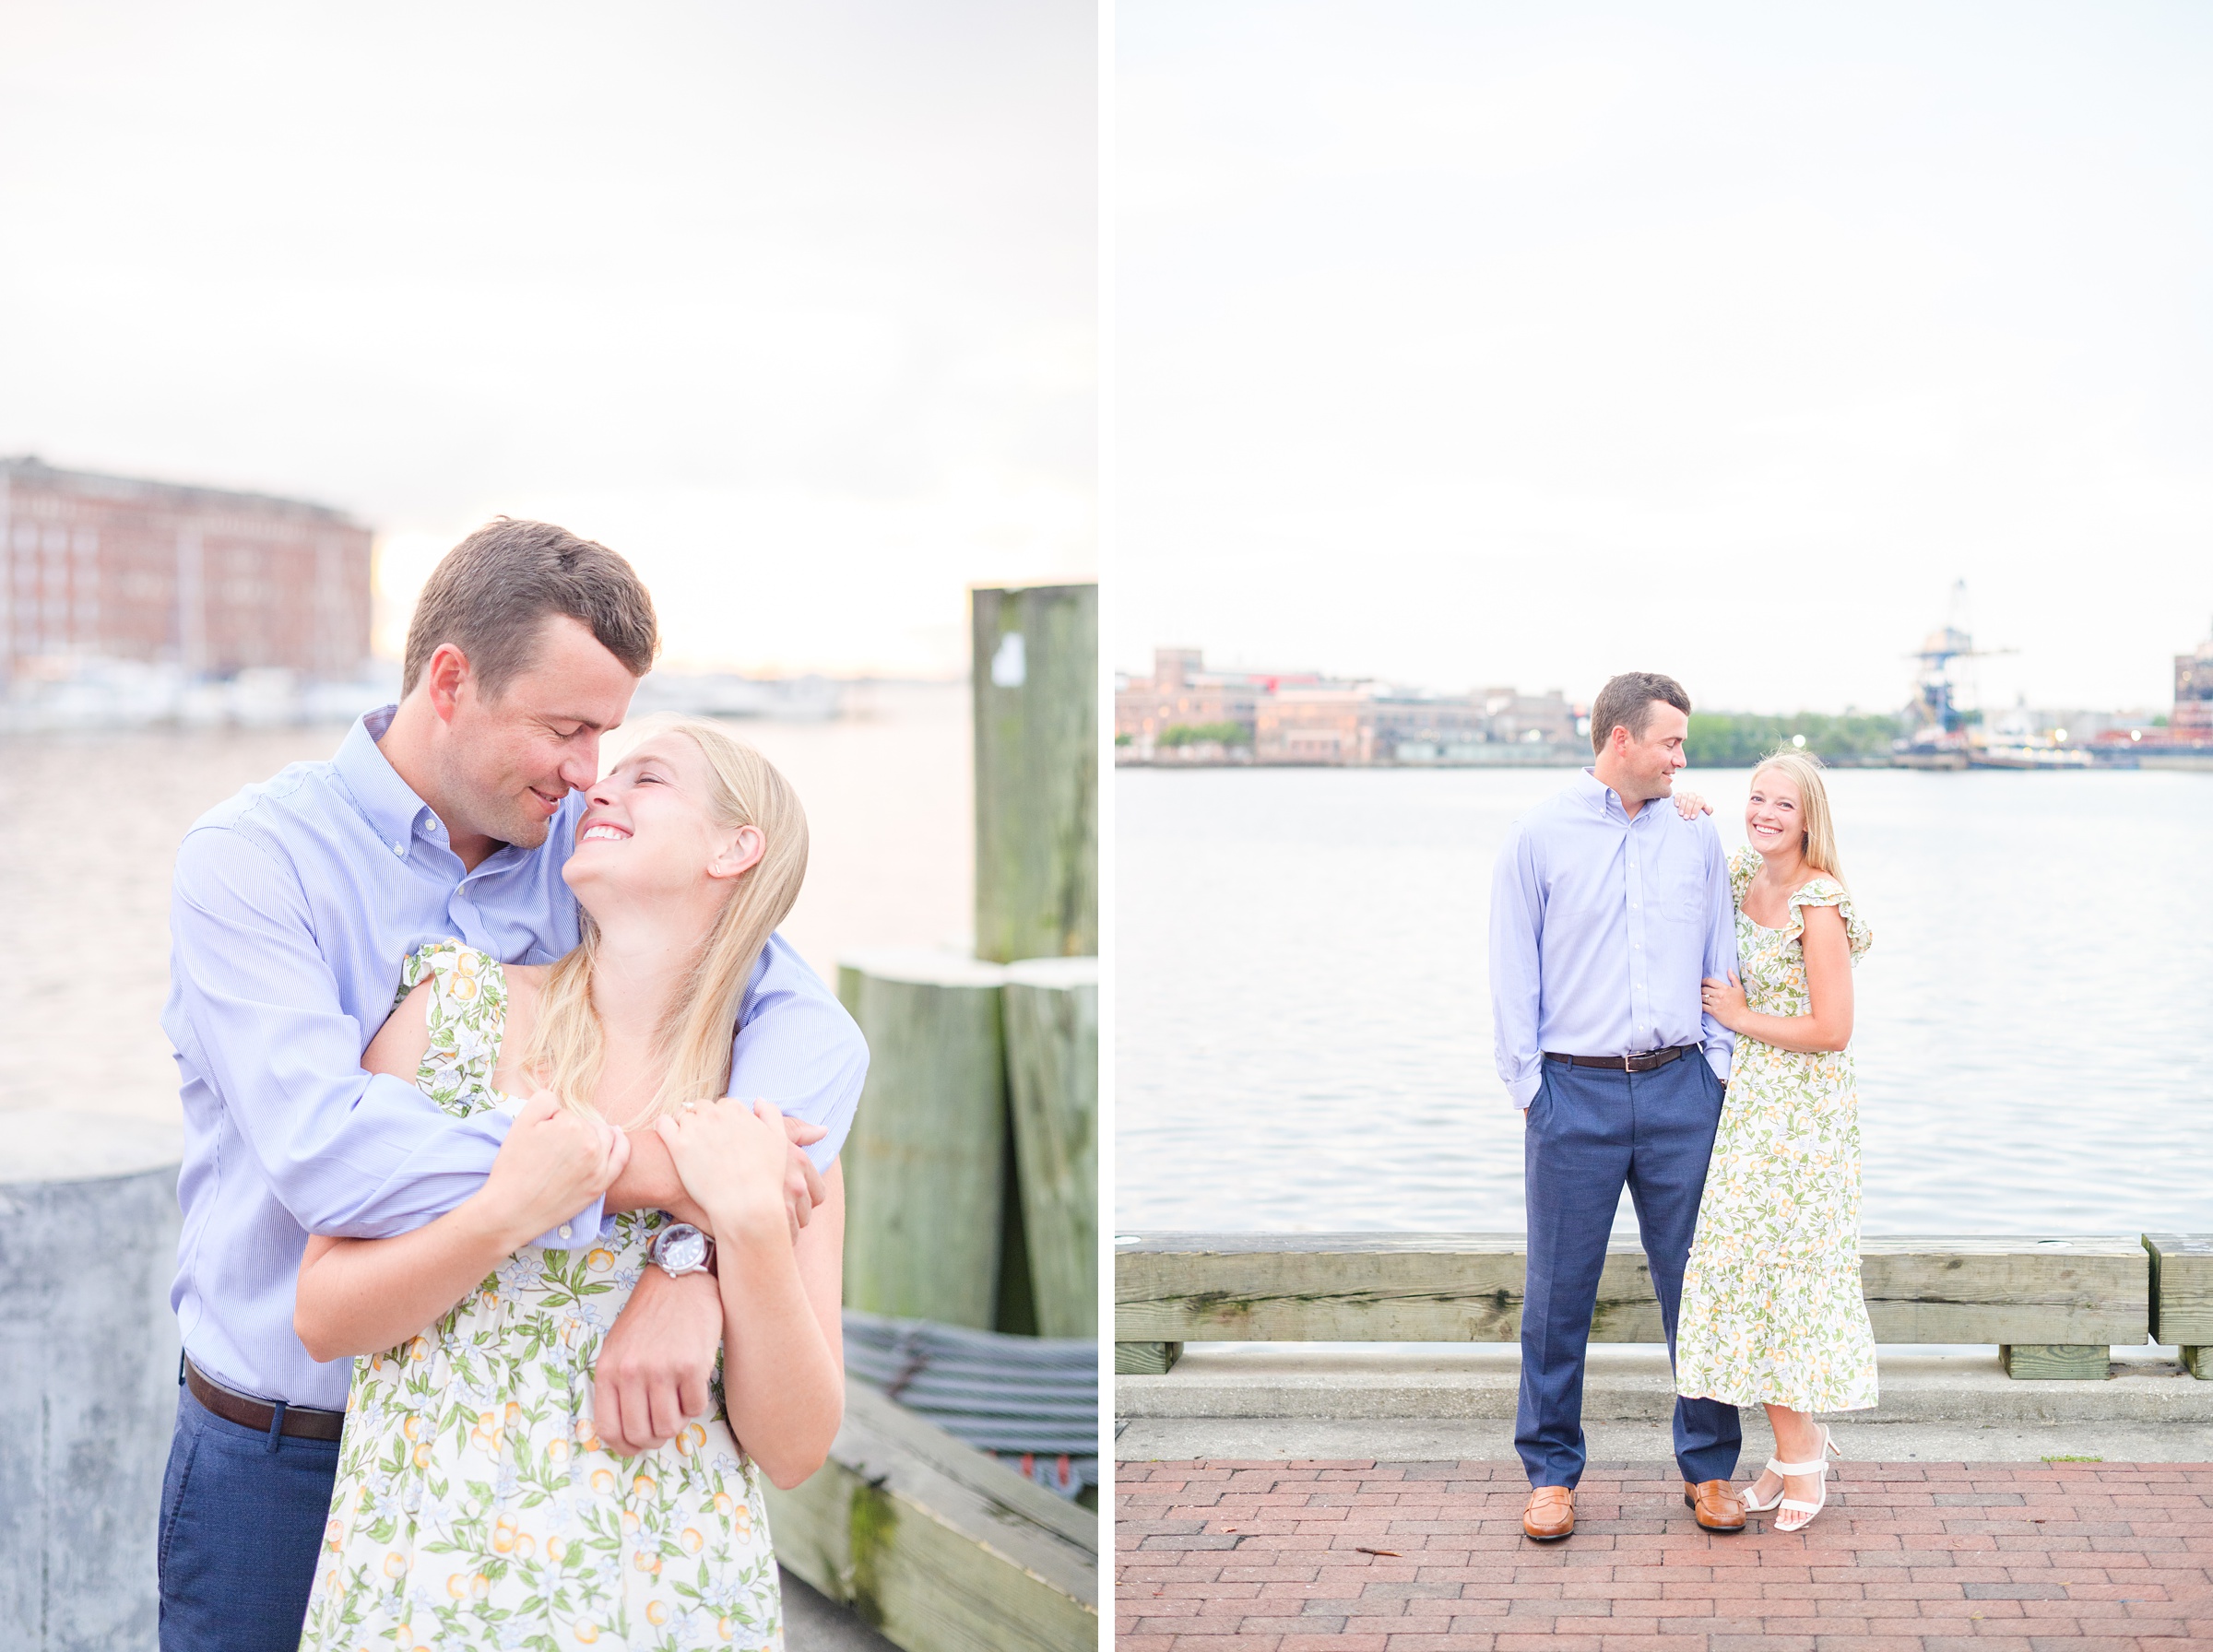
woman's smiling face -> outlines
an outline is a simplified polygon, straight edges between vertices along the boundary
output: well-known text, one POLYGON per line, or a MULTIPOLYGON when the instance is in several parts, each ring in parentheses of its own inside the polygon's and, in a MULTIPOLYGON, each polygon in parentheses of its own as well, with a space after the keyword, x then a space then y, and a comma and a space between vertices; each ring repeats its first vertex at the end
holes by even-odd
POLYGON ((1755 773, 1745 817, 1747 841, 1763 856, 1803 852, 1805 830, 1803 802, 1798 786, 1781 770, 1768 769, 1755 773))
POLYGON ((716 825, 708 809, 709 786, 706 757, 690 738, 674 732, 647 738, 588 790, 586 809, 579 820, 574 852, 563 867, 563 877, 588 910, 609 898, 654 898, 700 891, 713 881, 712 868, 730 845, 733 831, 716 825))

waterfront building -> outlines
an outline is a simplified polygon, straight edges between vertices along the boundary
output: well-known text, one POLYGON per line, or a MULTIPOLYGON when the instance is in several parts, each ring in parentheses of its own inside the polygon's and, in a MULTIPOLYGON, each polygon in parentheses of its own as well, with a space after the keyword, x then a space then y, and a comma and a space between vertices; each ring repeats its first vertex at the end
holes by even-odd
POLYGON ((1116 687, 1117 749, 1123 761, 1203 763, 1232 761, 1343 765, 1525 762, 1582 761, 1580 713, 1558 690, 1529 695, 1509 687, 1450 696, 1363 680, 1329 679, 1315 672, 1209 672, 1198 648, 1160 648, 1150 678, 1118 677, 1116 687))
POLYGON ((1259 700, 1256 715, 1255 758, 1259 762, 1367 765, 1379 761, 1376 685, 1362 684, 1281 688, 1259 700))
POLYGON ((2213 742, 2213 634, 2190 653, 2174 656, 2174 700, 2169 738, 2179 742, 2213 742))
POLYGON ((371 534, 336 510, 294 500, 60 469, 25 456, 0 459, 0 683, 65 676, 89 662, 119 661, 170 667, 190 680, 276 671, 317 680, 342 680, 361 672, 371 643, 371 534))
POLYGON ((1154 761, 1171 752, 1196 751, 1203 748, 1188 738, 1189 731, 1207 730, 1213 737, 1201 744, 1221 749, 1254 746, 1260 698, 1284 686, 1313 686, 1323 681, 1317 673, 1258 674, 1205 670, 1201 649, 1156 648, 1154 673, 1150 678, 1126 678, 1118 684, 1116 698, 1117 745, 1142 761, 1154 761), (1235 738, 1224 739, 1222 734, 1233 726, 1237 732, 1235 738))
POLYGON ((1541 695, 1524 694, 1509 687, 1488 689, 1482 693, 1491 741, 1576 747, 1588 735, 1588 726, 1558 689, 1541 695))

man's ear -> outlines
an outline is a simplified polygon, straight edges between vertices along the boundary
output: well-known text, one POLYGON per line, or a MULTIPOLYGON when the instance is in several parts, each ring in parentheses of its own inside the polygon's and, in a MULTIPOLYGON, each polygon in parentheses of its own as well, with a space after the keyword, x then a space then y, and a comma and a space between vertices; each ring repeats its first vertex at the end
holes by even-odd
POLYGON ((472 672, 466 655, 457 644, 447 643, 440 645, 424 667, 423 678, 432 708, 442 723, 451 723, 463 690, 472 679, 472 672))
POLYGON ((740 876, 757 865, 765 854, 765 838, 757 826, 747 824, 737 829, 726 845, 709 864, 707 870, 710 877, 724 879, 740 876))

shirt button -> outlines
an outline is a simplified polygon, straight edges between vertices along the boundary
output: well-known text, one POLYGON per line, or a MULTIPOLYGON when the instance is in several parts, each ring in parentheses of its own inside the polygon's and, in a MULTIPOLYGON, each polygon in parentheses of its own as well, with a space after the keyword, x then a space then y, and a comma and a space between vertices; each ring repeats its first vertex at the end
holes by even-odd
POLYGON ((391 845, 395 854, 404 856, 405 853, 405 846, 403 843, 396 842, 391 845))
POLYGON ((563 1223, 558 1230, 560 1237, 566 1239, 572 1237, 572 1224, 563 1223))

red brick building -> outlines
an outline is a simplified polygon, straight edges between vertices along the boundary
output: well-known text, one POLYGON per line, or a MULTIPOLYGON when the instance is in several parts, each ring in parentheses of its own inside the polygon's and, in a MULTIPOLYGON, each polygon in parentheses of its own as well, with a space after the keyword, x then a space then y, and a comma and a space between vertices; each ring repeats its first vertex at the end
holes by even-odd
POLYGON ((254 667, 278 667, 317 678, 343 678, 357 672, 371 652, 371 537, 368 530, 326 507, 284 499, 56 469, 32 458, 0 458, 0 682, 89 657, 173 664, 192 677, 225 677, 254 667))
POLYGON ((2213 741, 2213 635, 2189 654, 2174 656, 2174 701, 2171 722, 2171 738, 2183 741, 2213 741))

